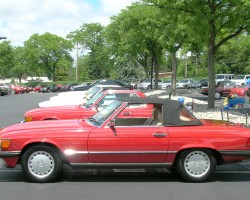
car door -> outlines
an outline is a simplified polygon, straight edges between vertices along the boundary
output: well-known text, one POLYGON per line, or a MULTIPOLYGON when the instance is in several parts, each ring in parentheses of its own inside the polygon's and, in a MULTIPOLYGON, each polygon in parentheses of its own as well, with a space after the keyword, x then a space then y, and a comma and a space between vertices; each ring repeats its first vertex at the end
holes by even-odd
POLYGON ((152 126, 148 125, 148 126, 143 125, 135 126, 122 125, 120 126, 114 126, 110 127, 108 126, 99 129, 95 129, 90 133, 88 142, 89 162, 92 163, 136 163, 140 164, 145 163, 164 163, 166 160, 168 145, 168 135, 166 127, 156 125, 152 126))

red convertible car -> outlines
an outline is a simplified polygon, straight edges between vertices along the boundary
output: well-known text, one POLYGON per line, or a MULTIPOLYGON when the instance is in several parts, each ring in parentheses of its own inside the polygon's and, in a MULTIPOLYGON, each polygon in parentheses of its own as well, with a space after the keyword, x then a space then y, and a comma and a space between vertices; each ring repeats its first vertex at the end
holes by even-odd
POLYGON ((25 176, 30 180, 34 182, 51 182, 60 176, 63 165, 69 165, 73 167, 90 168, 109 168, 113 169, 122 168, 168 168, 177 172, 184 180, 192 182, 200 182, 208 180, 212 175, 217 165, 234 162, 239 162, 250 158, 250 130, 243 125, 220 120, 199 120, 192 115, 180 102, 168 99, 150 98, 123 98, 125 99, 115 100, 105 108, 90 118, 86 119, 70 120, 60 120, 42 121, 19 124, 7 127, 0 131, 0 158, 3 158, 6 166, 10 168, 16 167, 17 164, 21 164, 22 170, 25 176), (151 118, 136 118, 128 116, 127 118, 120 118, 118 114, 128 107, 135 107, 140 106, 143 104, 150 104, 154 106, 151 118))
MULTIPOLYGON (((147 97, 144 93, 134 90, 105 90, 102 92, 100 92, 93 96, 92 98, 82 105, 55 106, 52 107, 38 108, 28 111, 24 114, 25 122, 37 121, 44 120, 55 120, 70 119, 87 118, 93 116, 97 112, 105 107, 113 101, 119 97, 147 97)), ((149 112, 151 115, 152 107, 147 107, 139 107, 134 110, 127 110, 122 114, 126 116, 131 115, 137 116, 136 115, 148 114, 149 112)))

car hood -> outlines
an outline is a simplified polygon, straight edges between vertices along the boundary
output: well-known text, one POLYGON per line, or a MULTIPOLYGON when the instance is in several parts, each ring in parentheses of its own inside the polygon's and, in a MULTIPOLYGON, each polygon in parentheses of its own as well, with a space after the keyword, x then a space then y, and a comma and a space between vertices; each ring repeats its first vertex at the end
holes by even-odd
POLYGON ((49 101, 51 100, 47 101, 41 102, 37 105, 40 107, 50 107, 57 106, 72 105, 79 105, 85 103, 86 103, 87 99, 64 99, 66 100, 61 99, 60 101, 55 100, 49 101))
POLYGON ((31 135, 36 135, 36 137, 48 138, 51 137, 69 137, 77 136, 77 133, 81 135, 85 133, 87 134, 95 127, 85 122, 85 120, 78 119, 76 120, 59 120, 43 121, 24 123, 13 125, 5 128, 0 132, 0 136, 2 137, 9 138, 14 138, 15 136, 20 137, 28 137, 31 135))
POLYGON ((55 116, 59 114, 60 116, 60 114, 75 113, 73 114, 79 113, 79 114, 88 109, 84 108, 80 105, 77 106, 73 105, 68 105, 66 106, 57 106, 41 108, 38 108, 27 111, 24 115, 26 117, 32 116, 33 117, 38 115, 40 116, 47 115, 51 115, 55 116))

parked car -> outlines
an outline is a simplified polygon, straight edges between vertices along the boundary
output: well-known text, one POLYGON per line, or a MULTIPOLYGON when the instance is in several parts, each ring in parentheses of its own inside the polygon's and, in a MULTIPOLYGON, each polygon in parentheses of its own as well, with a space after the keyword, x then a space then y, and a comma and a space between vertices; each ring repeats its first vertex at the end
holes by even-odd
POLYGON ((39 92, 40 93, 42 88, 46 88, 48 86, 45 84, 40 84, 33 87, 33 89, 34 92, 39 92))
POLYGON ((52 85, 48 85, 41 88, 40 91, 41 93, 45 93, 58 92, 63 92, 64 90, 64 85, 60 84, 54 84, 52 85))
POLYGON ((3 83, 1 83, 0 86, 0 96, 8 95, 10 91, 9 86, 3 83))
POLYGON ((219 82, 227 80, 229 81, 233 79, 235 75, 233 74, 216 74, 215 77, 215 81, 216 83, 219 82))
POLYGON ((180 177, 189 182, 201 182, 209 180, 213 174, 217 165, 238 162, 249 159, 250 155, 250 129, 241 124, 236 124, 231 122, 219 120, 197 119, 179 102, 174 100, 154 98, 126 98, 122 100, 116 100, 108 106, 90 118, 86 119, 64 120, 53 120, 19 124, 7 127, 0 131, 0 158, 2 158, 7 168, 13 168, 20 164, 25 177, 32 182, 50 182, 56 180, 61 174, 63 165, 67 164, 73 167, 92 168, 165 168, 176 171, 180 177), (150 104, 154 106, 152 114, 150 118, 128 116, 127 118, 121 118, 119 114, 128 107, 133 107, 140 106, 143 104, 150 104))
POLYGON ((191 88, 192 83, 193 85, 194 80, 190 78, 185 79, 181 80, 176 83, 176 88, 188 89, 191 88))
POLYGON ((191 84, 191 88, 198 88, 207 87, 208 85, 208 80, 206 79, 200 79, 202 80, 198 80, 194 82, 191 84))
POLYGON ((172 81, 170 80, 165 80, 163 81, 158 83, 158 88, 161 89, 169 89, 171 86, 172 81))
MULTIPOLYGON (((143 79, 145 80, 141 82, 137 85, 137 89, 151 89, 151 79, 143 79)), ((163 81, 160 79, 158 81, 158 89, 159 87, 163 81)), ((155 80, 153 80, 152 84, 153 84, 152 88, 155 88, 155 80)))
POLYGON ((94 86, 89 89, 90 90, 84 91, 74 91, 66 92, 59 94, 58 95, 58 96, 51 97, 50 100, 38 103, 38 107, 49 107, 54 106, 73 105, 79 105, 85 103, 86 103, 86 101, 90 99, 95 95, 103 91, 104 90, 112 89, 116 89, 117 88, 107 86, 103 85, 105 86, 94 86))
POLYGON ((234 77, 231 81, 235 83, 237 87, 238 86, 242 86, 246 85, 247 79, 250 79, 250 75, 238 75, 234 77))
POLYGON ((64 86, 63 91, 71 91, 73 87, 80 85, 77 83, 70 83, 65 85, 64 86))
POLYGON ((81 83, 83 84, 73 86, 71 87, 71 91, 85 91, 89 89, 91 84, 92 83, 81 83))
MULTIPOLYGON (((33 109, 28 111, 24 114, 25 122, 37 121, 46 120, 54 120, 71 119, 84 118, 88 118, 92 116, 118 98, 125 97, 147 97, 144 93, 138 91, 132 90, 107 90, 100 92, 96 95, 95 95, 85 103, 83 105, 53 106, 55 107, 39 108, 33 109)), ((135 117, 137 112, 147 112, 151 114, 152 108, 145 109, 148 107, 142 107, 142 109, 127 110, 123 115, 128 116, 131 112, 135 117)))
MULTIPOLYGON (((231 93, 231 89, 236 87, 236 84, 234 82, 230 81, 219 81, 221 82, 217 82, 215 86, 215 99, 219 99, 223 96, 226 97, 231 93)), ((204 95, 208 95, 209 91, 208 87, 202 87, 200 91, 200 93, 204 95)))
POLYGON ((249 89, 249 87, 245 85, 246 86, 241 87, 237 87, 231 88, 231 90, 230 95, 245 96, 246 96, 246 94, 249 89))
POLYGON ((21 89, 18 85, 14 84, 8 84, 10 89, 10 93, 13 94, 20 94, 21 93, 21 89))

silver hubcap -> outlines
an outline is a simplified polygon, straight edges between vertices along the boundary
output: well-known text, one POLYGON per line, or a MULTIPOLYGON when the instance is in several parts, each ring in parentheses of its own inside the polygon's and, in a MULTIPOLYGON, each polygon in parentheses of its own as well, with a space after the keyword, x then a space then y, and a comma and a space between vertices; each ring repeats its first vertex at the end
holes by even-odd
POLYGON ((215 99, 219 99, 221 97, 220 93, 215 93, 215 99))
POLYGON ((194 151, 187 155, 187 156, 184 162, 184 167, 186 171, 190 176, 197 177, 201 177, 203 176, 209 171, 210 167, 210 160, 208 156, 204 152, 200 151, 194 151))
POLYGON ((31 154, 28 160, 28 168, 31 174, 37 177, 38 178, 43 178, 50 175, 53 171, 55 166, 55 162, 53 158, 48 152, 42 151, 38 151, 31 154))

